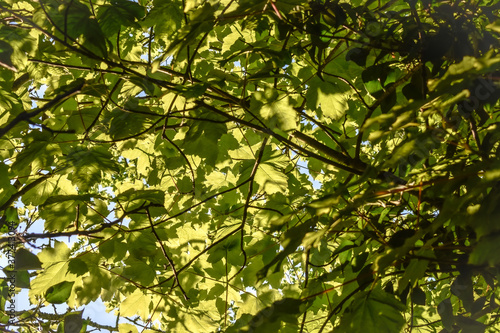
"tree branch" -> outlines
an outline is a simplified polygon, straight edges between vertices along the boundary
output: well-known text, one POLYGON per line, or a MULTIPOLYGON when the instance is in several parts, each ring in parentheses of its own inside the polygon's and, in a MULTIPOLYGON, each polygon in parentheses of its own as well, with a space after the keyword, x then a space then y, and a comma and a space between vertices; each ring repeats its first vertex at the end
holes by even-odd
POLYGON ((29 121, 31 118, 36 116, 43 112, 48 110, 53 107, 67 99, 81 92, 81 90, 85 84, 83 81, 82 83, 68 91, 57 96, 49 102, 43 106, 39 108, 34 109, 33 111, 29 112, 24 111, 17 116, 5 126, 2 128, 0 128, 0 139, 6 134, 19 123, 22 121, 29 121))

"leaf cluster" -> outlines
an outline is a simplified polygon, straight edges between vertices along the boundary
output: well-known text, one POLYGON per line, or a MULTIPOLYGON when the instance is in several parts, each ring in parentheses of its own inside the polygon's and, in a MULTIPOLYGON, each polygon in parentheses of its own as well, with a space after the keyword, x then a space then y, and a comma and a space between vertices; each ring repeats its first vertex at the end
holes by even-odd
MULTIPOLYGON (((117 332, 338 332, 494 332, 499 325, 499 237, 500 164, 499 7, 495 1, 359 0, 212 1, 108 0, 0 0, 0 227, 5 235, 0 241, 4 253, 9 255, 13 238, 18 244, 13 271, 5 268, 6 275, 15 274, 14 290, 29 289, 30 309, 16 314, 16 331, 78 332, 99 328, 117 332), (97 299, 131 323, 106 326, 85 313, 97 299), (51 304, 65 304, 65 313, 48 314, 51 304)), ((0 284, 1 329, 11 327, 7 307, 11 285, 6 278, 0 284)))

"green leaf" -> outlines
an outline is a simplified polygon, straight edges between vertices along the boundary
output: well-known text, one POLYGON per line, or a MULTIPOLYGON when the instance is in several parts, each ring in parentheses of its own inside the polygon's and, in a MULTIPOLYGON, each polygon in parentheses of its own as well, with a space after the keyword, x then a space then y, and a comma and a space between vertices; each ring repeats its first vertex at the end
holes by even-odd
POLYGON ((102 179, 103 172, 109 171, 118 172, 119 168, 112 155, 106 148, 107 147, 99 146, 94 148, 88 149, 84 147, 77 147, 66 156, 67 165, 65 171, 69 173, 68 177, 80 190, 85 191, 97 183, 102 179))
POLYGON ((419 305, 425 306, 426 304, 426 295, 424 291, 419 287, 416 287, 412 289, 411 298, 413 303, 419 305))
POLYGON ((150 297, 146 295, 137 288, 133 293, 128 296, 120 305, 120 313, 124 316, 133 316, 139 314, 143 319, 147 315, 149 307, 150 301, 150 297))
POLYGON ((67 301, 71 293, 74 283, 74 282, 65 281, 60 283, 59 283, 49 288, 48 289, 45 294, 45 300, 50 303, 55 304, 61 304, 67 301))
POLYGON ((124 238, 119 236, 114 237, 106 240, 100 243, 99 248, 99 252, 107 259, 113 258, 118 261, 122 259, 125 255, 127 251, 127 245, 124 240, 124 238))
POLYGON ((40 269, 42 268, 41 263, 38 257, 34 254, 27 250, 23 248, 21 248, 16 251, 15 258, 15 269, 18 270, 35 270, 40 269))
POLYGON ((98 299, 102 292, 104 288, 109 288, 110 284, 109 279, 98 270, 91 270, 89 275, 83 277, 82 282, 82 286, 75 286, 74 293, 77 295, 78 301, 75 305, 85 305, 94 302, 98 299))
POLYGON ((65 261, 69 258, 70 250, 67 245, 63 242, 55 241, 53 247, 48 247, 44 248, 41 252, 37 254, 38 257, 42 263, 42 268, 48 268, 53 264, 58 262, 65 261))
POLYGON ((307 303, 297 299, 289 298, 285 298, 274 302, 271 306, 266 308, 255 314, 251 320, 244 326, 240 330, 240 332, 252 332, 256 327, 261 332, 271 333, 273 332, 280 331, 281 324, 282 322, 293 323, 297 323, 299 316, 307 305, 307 303))
POLYGON ((474 297, 473 284, 472 279, 469 273, 461 273, 455 280, 452 284, 450 288, 452 293, 458 297, 461 301, 466 311, 471 312, 474 301, 474 297))
POLYGON ((120 201, 133 201, 138 200, 142 201, 142 200, 157 204, 163 205, 165 198, 165 193, 160 190, 143 190, 129 189, 124 192, 117 195, 116 199, 120 201))
POLYGON ((97 54, 99 56, 104 57, 107 55, 107 51, 105 39, 97 20, 93 16, 88 7, 77 0, 73 0, 59 7, 58 13, 53 14, 52 19, 56 26, 65 34, 70 37, 79 41, 82 46, 97 54))
POLYGON ((484 236, 478 241, 469 257, 469 263, 475 265, 483 265, 487 264, 493 266, 494 266, 500 263, 500 258, 494 254, 500 251, 500 235, 496 234, 491 234, 493 235, 484 236))
MULTIPOLYGON (((409 285, 413 288, 419 280, 425 275, 425 272, 429 264, 429 260, 421 259, 411 259, 409 265, 407 266, 403 275, 399 282, 397 291, 400 293, 409 285)), ((419 250, 418 255, 422 257, 433 258, 434 256, 431 250, 419 250)))
POLYGON ((70 260, 68 266, 68 272, 70 272, 76 275, 76 276, 80 276, 85 274, 90 271, 86 263, 86 262, 78 258, 77 258, 70 260))
POLYGON ((363 253, 356 255, 353 259, 352 264, 353 268, 353 272, 357 272, 361 270, 364 266, 369 254, 368 252, 363 252, 363 253))
MULTIPOLYGON (((131 257, 125 260, 126 266, 123 271, 123 276, 134 281, 137 281, 145 285, 152 283, 156 275, 156 274, 152 267, 143 262, 141 259, 149 255, 151 255, 154 253, 147 253, 145 249, 144 253, 137 254, 133 253, 136 258, 131 257)), ((136 253, 138 252, 136 249, 136 253)))
POLYGON ((68 201, 83 202, 89 202, 93 196, 89 194, 86 194, 82 195, 54 195, 49 197, 42 205, 43 206, 47 206, 56 204, 68 201))
POLYGON ((352 48, 347 52, 346 57, 345 55, 346 60, 355 62, 357 65, 361 66, 365 66, 366 62, 366 60, 369 54, 369 50, 368 50, 364 48, 352 48))
POLYGON ((76 216, 79 214, 84 214, 86 210, 86 205, 91 199, 91 195, 87 194, 88 195, 51 195, 40 207, 40 216, 45 219, 45 230, 63 230, 71 224, 75 222, 76 216))
POLYGON ((13 25, 3 25, 0 29, 0 66, 1 66, 15 72, 26 67, 27 63, 28 55, 33 55, 37 45, 36 38, 24 29, 19 28, 13 25))
POLYGON ((126 323, 119 323, 118 325, 119 333, 137 333, 139 332, 137 326, 132 324, 126 323))
POLYGON ((105 5, 99 6, 99 9, 97 13, 97 18, 104 34, 108 37, 112 36, 118 32, 122 26, 125 27, 134 26, 134 23, 145 15, 145 8, 135 2, 126 0, 113 0, 110 5, 105 5))
POLYGON ((142 258, 146 256, 150 256, 153 255, 159 251, 157 243, 155 237, 151 233, 143 232, 133 232, 127 237, 128 251, 138 258, 142 258))
POLYGON ((277 128, 284 131, 289 131, 294 129, 297 127, 298 119, 298 114, 293 107, 292 101, 290 97, 279 96, 279 94, 276 90, 268 89, 263 92, 256 92, 252 95, 251 110, 259 114, 264 121, 268 124, 270 128, 277 128))
MULTIPOLYGON (((147 125, 147 117, 141 113, 129 112, 125 112, 119 109, 115 109, 111 114, 112 119, 110 124, 109 133, 112 138, 116 140, 132 137, 137 135, 143 132, 147 125)), ((148 109, 146 108, 141 108, 141 110, 136 111, 143 111, 148 109)))
POLYGON ((491 23, 486 26, 486 29, 489 29, 494 31, 498 33, 500 33, 500 20, 496 20, 495 22, 491 23))
POLYGON ((348 108, 348 97, 346 93, 346 88, 345 83, 337 82, 322 81, 319 77, 315 77, 307 83, 309 86, 306 93, 307 102, 306 104, 309 109, 317 112, 321 115, 335 121, 339 119, 344 115, 348 108))
POLYGON ((83 327, 83 321, 82 317, 83 311, 79 311, 81 312, 77 312, 68 314, 64 317, 64 333, 74 333, 81 332, 83 327))
POLYGON ((455 322, 455 318, 453 315, 453 307, 450 298, 446 298, 438 304, 438 314, 440 315, 443 325, 446 330, 451 331, 452 327, 455 322))
POLYGON ((217 159, 218 153, 218 142, 222 135, 227 133, 227 128, 225 124, 206 122, 198 122, 191 125, 184 138, 182 141, 182 146, 186 154, 198 156, 205 159, 205 163, 209 165, 213 165, 217 159))
MULTIPOLYGON (((106 310, 128 322, 154 323, 153 329, 164 332, 361 332, 399 332, 405 328, 435 331, 484 332, 497 326, 498 269, 500 198, 500 107, 499 10, 496 1, 442 3, 438 1, 308 1, 100 0, 0 0, 0 229, 4 234, 2 254, 19 269, 12 274, 17 282, 0 281, 0 322, 8 326, 9 287, 26 287, 31 304, 41 305, 19 316, 25 325, 44 331, 86 331, 85 324, 98 324, 71 310, 60 316, 47 316, 53 306, 44 297, 70 310, 91 305, 100 298, 106 310), (14 242, 36 245, 41 250, 36 257, 23 248, 14 256, 14 242)), ((136 325, 118 324, 119 332, 137 331, 136 325)))
MULTIPOLYGON (((29 289, 30 287, 30 274, 25 270, 13 270, 3 269, 3 271, 6 277, 10 282, 12 287, 12 285, 18 288, 25 288, 29 289)), ((11 294, 13 291, 11 288, 10 290, 11 294)))
MULTIPOLYGON (((0 217, 0 227, 2 231, 2 232, 7 233, 13 229, 12 224, 17 227, 19 225, 19 221, 18 212, 16 208, 12 207, 8 207, 5 211, 4 215, 0 217)), ((14 191, 12 191, 13 195, 14 191)))
POLYGON ((13 56, 14 51, 11 45, 4 41, 0 41, 0 66, 4 67, 17 73, 17 69, 14 65, 11 60, 12 54, 13 56))
POLYGON ((400 332, 406 322, 402 314, 405 309, 404 305, 398 301, 391 295, 379 289, 375 289, 371 291, 361 292, 355 295, 352 303, 346 309, 341 319, 340 324, 337 329, 340 332, 349 332, 353 333, 360 332, 371 332, 375 333, 380 332, 400 332))
POLYGON ((37 131, 31 133, 24 138, 26 148, 21 151, 10 168, 17 173, 23 173, 28 172, 29 169, 41 170, 45 170, 54 163, 56 155, 60 154, 60 148, 50 143, 50 133, 41 133, 37 131))
POLYGON ((479 333, 483 333, 487 331, 488 327, 488 326, 483 323, 480 322, 472 319, 468 317, 461 316, 457 316, 456 321, 457 326, 463 331, 461 332, 479 333))
POLYGON ((282 239, 281 245, 283 249, 278 255, 274 257, 272 261, 261 269, 258 273, 259 280, 263 278, 268 274, 268 270, 275 265, 276 265, 274 272, 280 271, 282 261, 290 254, 296 251, 299 246, 301 245, 303 240, 308 232, 313 231, 313 227, 316 223, 315 219, 309 219, 303 223, 294 227, 289 229, 286 233, 283 234, 282 239))
MULTIPOLYGON (((159 37, 168 36, 172 36, 173 34, 178 32, 180 27, 183 20, 183 13, 182 9, 177 4, 170 2, 163 2, 155 1, 154 7, 149 11, 145 19, 143 25, 149 27, 154 26, 154 30, 155 34, 159 37)), ((160 63, 165 60, 166 59, 161 59, 160 63)))

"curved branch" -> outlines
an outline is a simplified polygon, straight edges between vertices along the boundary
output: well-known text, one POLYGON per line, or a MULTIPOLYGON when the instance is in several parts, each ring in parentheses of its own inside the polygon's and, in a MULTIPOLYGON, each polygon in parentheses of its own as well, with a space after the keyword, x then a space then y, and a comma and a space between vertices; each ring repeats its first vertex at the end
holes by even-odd
POLYGON ((24 187, 16 193, 11 196, 1 207, 0 205, 0 211, 2 211, 6 209, 12 204, 20 197, 33 188, 47 179, 53 176, 53 174, 48 174, 42 176, 24 187))
POLYGON ((248 210, 250 203, 252 195, 255 176, 259 165, 262 160, 263 155, 265 147, 267 143, 267 138, 264 138, 257 158, 251 171, 249 187, 244 207, 242 219, 241 223, 239 227, 240 231, 240 247, 242 254, 243 252, 244 260, 243 264, 240 268, 232 277, 228 279, 228 283, 233 279, 245 268, 247 261, 247 256, 246 252, 244 248, 244 227, 246 223, 248 215, 248 210))
POLYGON ((174 288, 176 283, 180 290, 183 295, 183 296, 186 301, 190 299, 189 298, 183 288, 179 280, 178 274, 175 267, 173 262, 166 251, 166 250, 161 240, 154 227, 154 225, 150 214, 149 209, 146 209, 147 216, 150 223, 151 229, 155 237, 159 243, 163 254, 172 270, 174 277, 174 283, 171 288, 174 288))
POLYGON ((85 83, 83 82, 77 86, 66 92, 56 96, 56 97, 43 106, 35 109, 33 111, 29 112, 24 111, 17 116, 5 126, 0 129, 0 139, 6 134, 19 123, 23 121, 29 121, 31 118, 36 116, 45 111, 46 111, 71 97, 80 93, 85 83))

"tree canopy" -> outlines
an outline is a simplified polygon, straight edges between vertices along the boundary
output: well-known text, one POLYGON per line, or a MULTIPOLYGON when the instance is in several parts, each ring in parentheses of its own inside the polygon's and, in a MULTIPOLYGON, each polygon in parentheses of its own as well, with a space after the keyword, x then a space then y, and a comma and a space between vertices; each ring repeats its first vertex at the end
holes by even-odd
POLYGON ((5 237, 0 240, 4 254, 14 258, 1 283, 1 330, 21 332, 83 332, 100 329, 116 332, 465 332, 495 332, 500 326, 500 143, 500 22, 498 1, 364 0, 238 0, 209 1, 199 0, 0 0, 0 227, 5 237), (85 307, 99 299, 122 320, 105 327, 85 313, 85 307), (30 310, 10 312, 13 288, 29 291, 30 310), (50 313, 53 304, 65 304, 65 312, 50 313))

